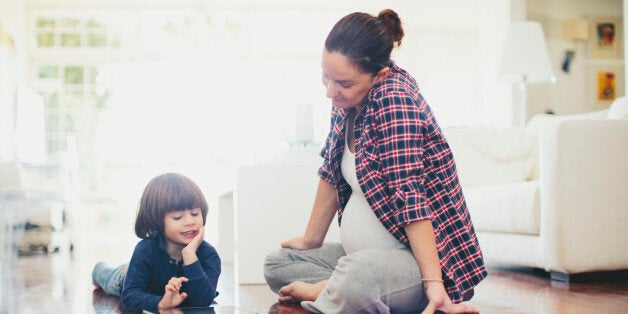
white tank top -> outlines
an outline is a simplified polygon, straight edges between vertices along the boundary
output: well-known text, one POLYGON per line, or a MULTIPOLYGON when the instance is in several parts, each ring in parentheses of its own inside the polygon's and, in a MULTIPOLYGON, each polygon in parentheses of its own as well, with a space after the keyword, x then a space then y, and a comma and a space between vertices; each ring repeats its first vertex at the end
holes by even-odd
POLYGON ((355 159, 355 155, 350 151, 346 140, 341 163, 341 173, 352 189, 352 193, 344 209, 340 229, 340 237, 343 248, 346 254, 366 249, 381 249, 404 248, 406 247, 390 234, 371 209, 359 185, 356 172, 355 159))

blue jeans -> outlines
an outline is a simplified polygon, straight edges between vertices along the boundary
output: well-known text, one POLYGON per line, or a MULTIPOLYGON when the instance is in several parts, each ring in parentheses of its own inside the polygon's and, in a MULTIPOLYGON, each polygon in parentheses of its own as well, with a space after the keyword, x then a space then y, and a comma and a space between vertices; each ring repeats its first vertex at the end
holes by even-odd
POLYGON ((94 267, 92 274, 92 280, 94 284, 100 287, 108 294, 116 296, 120 296, 122 292, 123 286, 124 281, 128 266, 128 264, 124 264, 114 268, 109 267, 106 263, 102 262, 98 262, 94 267))

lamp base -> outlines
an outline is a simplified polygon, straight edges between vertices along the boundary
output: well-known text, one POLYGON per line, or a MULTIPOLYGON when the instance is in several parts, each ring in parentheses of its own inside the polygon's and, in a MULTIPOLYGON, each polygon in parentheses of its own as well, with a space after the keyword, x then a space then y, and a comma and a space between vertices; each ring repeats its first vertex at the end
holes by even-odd
POLYGON ((518 108, 514 108, 513 112, 518 112, 518 117, 516 117, 515 121, 518 121, 518 127, 525 128, 527 121, 527 102, 526 104, 527 83, 525 77, 523 80, 518 83, 519 101, 518 108))

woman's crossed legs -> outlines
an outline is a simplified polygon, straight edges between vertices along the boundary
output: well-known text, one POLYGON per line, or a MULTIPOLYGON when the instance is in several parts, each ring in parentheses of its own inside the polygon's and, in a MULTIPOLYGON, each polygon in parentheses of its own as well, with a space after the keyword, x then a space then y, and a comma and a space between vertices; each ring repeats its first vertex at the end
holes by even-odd
POLYGON ((423 291, 418 265, 409 249, 376 249, 359 251, 346 255, 340 244, 324 244, 321 248, 308 250, 281 249, 268 255, 265 262, 265 274, 266 280, 274 292, 279 293, 282 287, 287 286, 282 292, 301 302, 302 306, 308 311, 323 313, 353 313, 357 312, 378 313, 401 312, 416 312, 427 305, 423 291))

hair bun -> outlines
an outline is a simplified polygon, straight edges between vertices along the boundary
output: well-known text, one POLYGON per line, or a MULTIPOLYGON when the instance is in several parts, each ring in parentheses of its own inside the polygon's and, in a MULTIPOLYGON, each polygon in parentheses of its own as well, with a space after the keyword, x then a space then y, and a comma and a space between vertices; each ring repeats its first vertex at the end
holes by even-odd
POLYGON ((390 9, 384 9, 378 14, 377 18, 384 26, 389 32, 392 36, 393 42, 397 47, 401 46, 401 41, 404 36, 404 32, 403 30, 401 21, 397 13, 390 9))

